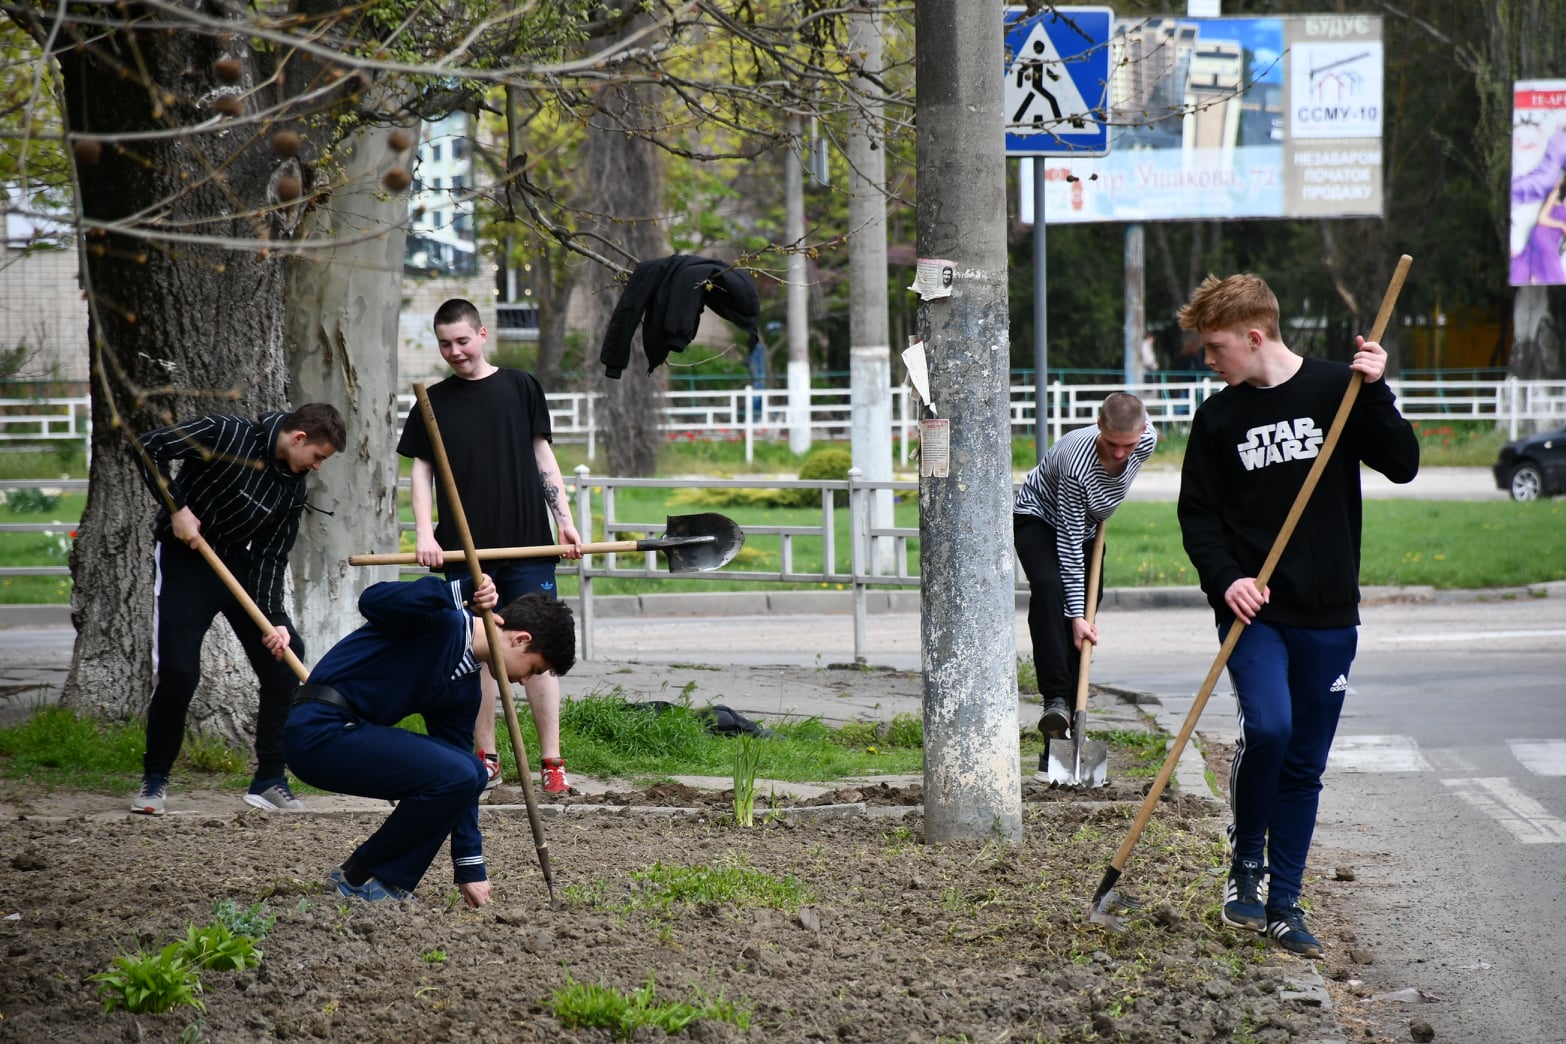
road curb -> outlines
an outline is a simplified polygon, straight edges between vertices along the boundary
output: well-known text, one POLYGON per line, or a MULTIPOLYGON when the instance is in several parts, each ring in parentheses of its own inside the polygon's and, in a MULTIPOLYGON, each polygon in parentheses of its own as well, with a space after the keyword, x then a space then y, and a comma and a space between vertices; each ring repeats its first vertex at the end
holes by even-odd
MULTIPOLYGON (((601 618, 707 616, 852 614, 853 590, 840 590, 699 592, 593 597, 593 613, 601 618)), ((1566 598, 1566 581, 1553 581, 1510 588, 1443 590, 1424 585, 1363 587, 1361 593, 1362 604, 1411 603, 1460 603, 1541 598, 1566 598)), ((1130 610, 1208 607, 1206 599, 1198 586, 1106 588, 1100 607, 1130 610)), ((0 628, 71 626, 70 606, 61 604, 0 605, 0 628)), ((920 612, 920 592, 913 590, 871 590, 865 594, 866 610, 872 615, 920 612)), ((1015 593, 1015 609, 1026 612, 1030 593, 1024 589, 1015 593)))

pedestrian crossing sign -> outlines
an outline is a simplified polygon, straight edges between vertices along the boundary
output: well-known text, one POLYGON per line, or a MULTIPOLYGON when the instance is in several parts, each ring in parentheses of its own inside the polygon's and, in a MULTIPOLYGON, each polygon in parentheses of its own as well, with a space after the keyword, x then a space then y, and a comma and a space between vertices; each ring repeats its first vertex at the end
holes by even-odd
POLYGON ((1003 95, 1006 156, 1103 156, 1109 152, 1108 121, 1110 65, 1110 36, 1114 18, 1112 10, 1102 7, 1050 7, 1029 18, 1024 7, 1005 8, 1005 79, 1003 95))

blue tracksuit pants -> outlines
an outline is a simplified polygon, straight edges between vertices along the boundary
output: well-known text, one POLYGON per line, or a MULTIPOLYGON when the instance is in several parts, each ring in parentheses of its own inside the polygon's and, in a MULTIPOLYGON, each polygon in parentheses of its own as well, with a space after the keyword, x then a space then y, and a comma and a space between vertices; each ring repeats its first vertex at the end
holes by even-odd
POLYGON ((399 802, 388 818, 354 853, 357 862, 381 881, 407 890, 415 889, 461 817, 476 804, 487 783, 487 771, 471 749, 471 725, 464 745, 397 727, 371 724, 326 703, 306 703, 293 706, 284 740, 288 764, 298 778, 324 790, 399 802))
MULTIPOLYGON (((1241 737, 1232 762, 1230 779, 1233 822, 1229 830, 1235 859, 1252 859, 1268 865, 1270 903, 1298 898, 1316 820, 1323 774, 1347 690, 1347 676, 1357 648, 1357 628, 1309 628, 1276 626, 1257 621, 1245 628, 1227 664, 1237 698, 1241 737)), ((1226 638, 1229 624, 1220 629, 1220 638, 1226 638)))

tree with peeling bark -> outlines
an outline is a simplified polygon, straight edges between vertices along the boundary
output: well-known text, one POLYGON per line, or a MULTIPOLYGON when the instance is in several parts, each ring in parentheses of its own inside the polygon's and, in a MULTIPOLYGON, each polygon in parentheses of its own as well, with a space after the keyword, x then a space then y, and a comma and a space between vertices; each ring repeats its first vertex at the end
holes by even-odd
MULTIPOLYGON (((330 514, 309 512, 295 556, 295 617, 316 652, 344 630, 344 607, 373 574, 345 570, 346 553, 396 540, 395 330, 417 121, 487 107, 498 91, 546 99, 580 126, 582 145, 534 157, 563 171, 592 169, 598 177, 565 180, 569 191, 543 191, 525 176, 526 128, 511 139, 498 186, 534 236, 581 258, 597 301, 612 302, 616 278, 669 247, 658 185, 664 162, 712 159, 685 129, 711 123, 728 129, 723 152, 754 158, 779 144, 779 111, 851 106, 853 93, 835 89, 830 41, 844 11, 823 3, 646 3, 620 13, 589 2, 499 5, 480 0, 443 10, 380 1, 363 7, 319 0, 238 9, 218 0, 61 8, 28 0, 8 0, 0 10, 39 50, 29 107, 52 95, 62 116, 57 134, 32 118, 6 141, 53 151, 62 198, 69 198, 89 321, 94 432, 90 492, 72 562, 77 641, 66 701, 120 719, 140 713, 151 686, 150 503, 129 456, 130 437, 175 419, 213 412, 249 414, 312 398, 335 402, 348 418, 350 446, 313 490, 312 501, 330 514)), ((253 701, 236 643, 214 636, 204 658, 205 681, 189 720, 202 732, 238 739, 249 727, 253 701)), ((646 429, 645 388, 620 387, 628 431, 646 429)), ((641 457, 614 461, 632 472, 646 467, 641 457)), ((651 439, 616 438, 628 453, 651 439)))

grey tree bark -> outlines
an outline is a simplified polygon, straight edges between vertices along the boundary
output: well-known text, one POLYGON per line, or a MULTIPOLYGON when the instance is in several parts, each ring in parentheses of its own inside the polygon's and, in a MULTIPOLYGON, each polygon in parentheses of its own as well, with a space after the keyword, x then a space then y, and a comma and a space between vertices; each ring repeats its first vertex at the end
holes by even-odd
MULTIPOLYGON (((374 581, 397 578, 396 567, 350 567, 349 554, 398 550, 398 477, 396 396, 399 388, 396 350, 408 208, 406 193, 385 191, 379 181, 386 170, 404 160, 388 143, 390 127, 362 128, 333 147, 346 181, 310 214, 299 230, 301 238, 331 245, 322 251, 310 251, 290 263, 287 284, 287 341, 293 405, 311 400, 333 403, 345 414, 349 445, 324 464, 311 483, 310 504, 321 511, 307 509, 291 560, 295 620, 306 643, 306 667, 358 623, 357 596, 374 581)), ((417 123, 403 129, 416 141, 417 123)))
POLYGON ((935 455, 934 431, 925 431, 921 444, 920 517, 925 759, 926 833, 930 841, 991 838, 1019 841, 1022 835, 1017 706, 1009 400, 1009 363, 1003 131, 1001 6, 996 0, 928 0, 917 5, 918 255, 952 262, 951 295, 920 303, 919 327, 928 357, 931 392, 950 440, 944 469, 935 455))
MULTIPOLYGON (((212 125, 207 89, 222 42, 194 34, 151 34, 106 30, 93 48, 59 50, 67 125, 72 133, 103 136, 98 154, 78 157, 83 259, 93 353, 93 455, 88 499, 72 558, 72 616, 78 635, 62 702, 84 711, 122 720, 144 712, 152 685, 152 498, 137 476, 130 440, 150 428, 205 413, 254 414, 285 403, 281 307, 284 274, 281 260, 262 251, 231 249, 206 241, 173 246, 102 226, 116 222, 135 227, 138 215, 158 213, 163 229, 199 228, 206 236, 248 241, 285 236, 287 210, 268 210, 270 180, 283 164, 265 141, 212 125), (131 89, 105 48, 135 54, 147 83, 131 89), (209 130, 170 134, 206 121, 209 130), (113 136, 138 132, 150 135, 116 142, 113 136)), ((203 682, 189 713, 192 727, 239 742, 254 711, 255 679, 225 624, 209 632, 203 659, 203 682)), ((242 84, 253 88, 260 78, 246 59, 242 84)), ((267 100, 264 87, 242 103, 250 110, 267 100)))
MULTIPOLYGON (((600 231, 611 236, 629 260, 627 267, 668 253, 667 239, 659 223, 662 191, 658 150, 643 137, 627 135, 620 126, 652 127, 656 103, 647 88, 615 85, 602 89, 596 108, 601 115, 587 131, 580 155, 584 212, 624 218, 613 226, 603 223, 600 231)), ((665 369, 648 374, 639 330, 633 341, 631 360, 619 379, 607 379, 597 361, 603 336, 619 295, 618 287, 600 267, 585 315, 587 389, 600 392, 596 419, 604 433, 609 475, 645 478, 655 473, 658 447, 662 437, 657 426, 667 383, 665 369)))

